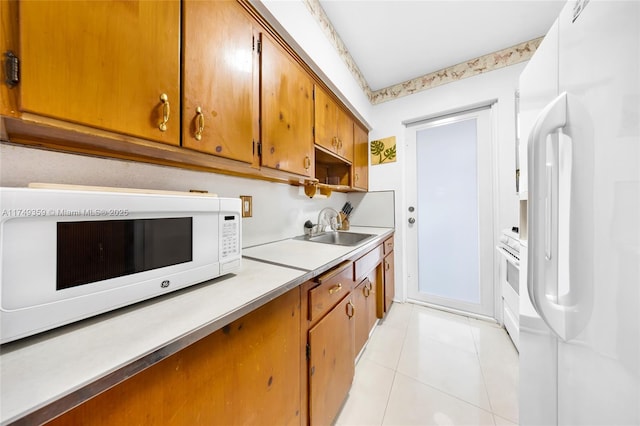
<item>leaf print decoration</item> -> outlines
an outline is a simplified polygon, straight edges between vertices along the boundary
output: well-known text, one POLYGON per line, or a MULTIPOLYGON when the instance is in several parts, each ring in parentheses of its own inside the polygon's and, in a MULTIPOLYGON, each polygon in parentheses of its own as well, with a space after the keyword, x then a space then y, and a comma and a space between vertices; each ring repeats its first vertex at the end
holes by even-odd
POLYGON ((394 162, 396 161, 396 136, 375 140, 370 142, 371 164, 376 165, 385 163, 394 162))

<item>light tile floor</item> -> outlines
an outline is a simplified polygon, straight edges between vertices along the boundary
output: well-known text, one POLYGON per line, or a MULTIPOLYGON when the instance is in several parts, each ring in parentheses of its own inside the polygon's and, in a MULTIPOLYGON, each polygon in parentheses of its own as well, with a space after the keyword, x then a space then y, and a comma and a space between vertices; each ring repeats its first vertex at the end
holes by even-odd
POLYGON ((358 362, 351 391, 336 421, 336 425, 514 425, 518 423, 518 354, 504 329, 494 324, 412 304, 393 303, 387 318, 377 326, 358 362))

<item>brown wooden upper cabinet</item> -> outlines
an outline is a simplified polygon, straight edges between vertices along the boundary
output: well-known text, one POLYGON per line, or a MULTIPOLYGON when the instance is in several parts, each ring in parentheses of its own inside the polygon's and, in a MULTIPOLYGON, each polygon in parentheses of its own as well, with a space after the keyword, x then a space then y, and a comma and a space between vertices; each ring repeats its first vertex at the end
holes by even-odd
POLYGON ((354 125, 354 139, 353 182, 352 187, 358 189, 368 191, 368 164, 369 160, 368 141, 368 131, 358 125, 354 125))
POLYGON ((261 33, 261 145, 261 166, 268 167, 311 177, 314 176, 313 147, 313 84, 311 78, 298 62, 266 33, 261 33))
POLYGON ((248 177, 298 184, 308 178, 322 180, 344 190, 367 190, 367 135, 358 122, 293 50, 245 0, 204 2, 195 0, 142 1, 128 0, 99 1, 80 0, 43 2, 23 1, 0 2, 3 26, 2 49, 17 52, 19 81, 16 86, 2 85, 0 112, 10 140, 64 151, 87 153, 187 168, 196 168, 248 177))
POLYGON ((24 1, 19 3, 20 70, 19 103, 22 111, 179 146, 180 140, 180 1, 151 2, 147 1, 64 1, 36 2, 24 1))
POLYGON ((315 109, 315 121, 314 125, 315 143, 325 148, 350 162, 353 162, 354 150, 354 125, 353 121, 341 107, 320 87, 317 84, 314 89, 315 109))
POLYGON ((252 164, 254 156, 254 144, 259 140, 259 100, 258 96, 259 64, 257 49, 259 34, 252 19, 241 5, 234 1, 220 1, 206 2, 194 0, 185 0, 183 8, 183 90, 182 143, 184 147, 252 164))

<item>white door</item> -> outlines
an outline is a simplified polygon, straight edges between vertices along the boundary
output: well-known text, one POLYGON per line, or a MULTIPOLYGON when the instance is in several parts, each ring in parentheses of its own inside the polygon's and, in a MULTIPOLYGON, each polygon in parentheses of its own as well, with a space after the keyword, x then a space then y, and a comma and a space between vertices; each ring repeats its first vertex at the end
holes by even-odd
POLYGON ((487 108, 421 123, 407 128, 407 157, 415 159, 407 163, 407 207, 408 299, 457 311, 490 317, 494 317, 493 248, 492 120, 491 109, 487 108))

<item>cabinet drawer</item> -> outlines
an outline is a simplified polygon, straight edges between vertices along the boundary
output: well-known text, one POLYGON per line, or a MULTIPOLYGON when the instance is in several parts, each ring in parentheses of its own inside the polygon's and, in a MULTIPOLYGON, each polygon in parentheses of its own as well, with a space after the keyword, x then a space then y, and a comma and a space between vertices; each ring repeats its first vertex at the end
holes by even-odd
POLYGON ((395 238, 391 237, 384 241, 384 254, 386 255, 393 251, 394 247, 394 239, 395 238))
POLYGON ((320 284, 309 290, 309 320, 314 321, 322 317, 350 292, 353 287, 353 262, 346 261, 335 268, 318 277, 314 280, 320 284))
POLYGON ((364 276, 376 268, 381 261, 383 257, 383 245, 381 244, 354 262, 354 282, 360 282, 364 276))

